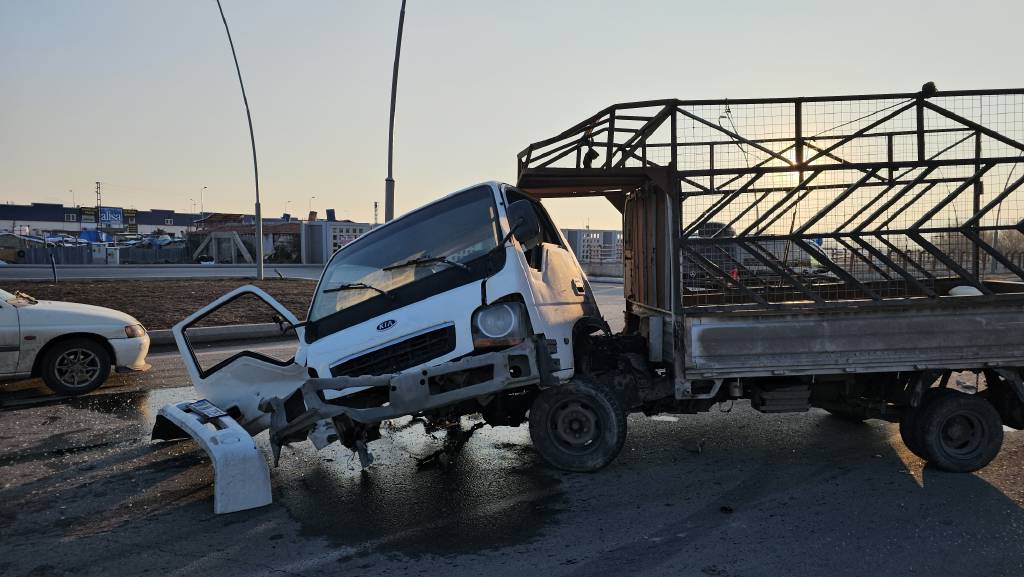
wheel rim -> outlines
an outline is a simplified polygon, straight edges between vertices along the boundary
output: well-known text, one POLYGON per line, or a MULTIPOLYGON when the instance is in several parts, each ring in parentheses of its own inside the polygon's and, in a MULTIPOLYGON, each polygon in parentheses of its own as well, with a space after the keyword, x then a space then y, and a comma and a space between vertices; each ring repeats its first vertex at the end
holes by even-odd
POLYGON ((584 454, 594 449, 601 434, 601 423, 596 411, 593 406, 581 399, 569 399, 560 403, 554 408, 549 424, 553 438, 559 447, 568 452, 575 454, 584 454))
POLYGON ((942 449, 950 456, 959 459, 966 459, 972 457, 982 450, 987 431, 983 420, 971 413, 957 413, 947 418, 941 425, 939 438, 942 449))
POLYGON ((60 383, 71 388, 81 388, 89 385, 98 377, 101 371, 101 363, 97 355, 87 349, 76 348, 66 351, 58 357, 55 366, 55 375, 60 383))

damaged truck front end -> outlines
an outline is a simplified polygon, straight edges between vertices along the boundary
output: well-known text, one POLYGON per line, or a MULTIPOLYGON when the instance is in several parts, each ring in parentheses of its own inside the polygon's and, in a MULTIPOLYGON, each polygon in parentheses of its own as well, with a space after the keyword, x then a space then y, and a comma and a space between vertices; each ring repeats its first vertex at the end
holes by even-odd
POLYGON ((374 461, 368 445, 380 437, 380 423, 412 414, 437 427, 457 422, 460 416, 479 412, 490 425, 520 425, 538 392, 573 375, 573 339, 579 331, 603 325, 581 269, 568 248, 539 205, 511 187, 490 183, 457 192, 370 232, 336 252, 321 277, 306 320, 302 322, 260 288, 245 285, 221 297, 173 327, 175 339, 200 400, 161 408, 153 439, 194 438, 210 454, 215 470, 215 510, 220 513, 262 506, 272 501, 267 463, 252 438, 266 429, 276 466, 283 445, 308 440, 319 450, 336 441, 357 453, 364 467, 374 461), (272 307, 285 331, 294 330, 299 342, 294 358, 283 362, 255 351, 243 351, 208 368, 202 366, 188 337, 188 330, 233 300, 255 296, 272 307))

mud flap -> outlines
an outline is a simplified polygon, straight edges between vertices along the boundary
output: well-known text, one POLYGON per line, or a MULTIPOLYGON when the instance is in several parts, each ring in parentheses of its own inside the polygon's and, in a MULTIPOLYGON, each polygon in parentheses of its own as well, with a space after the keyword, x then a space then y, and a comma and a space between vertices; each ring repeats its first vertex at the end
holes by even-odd
POLYGON ((212 417, 193 410, 193 400, 179 403, 166 405, 159 410, 153 433, 153 440, 170 440, 191 437, 202 447, 209 456, 214 468, 214 512, 218 514, 235 512, 264 506, 272 503, 272 495, 269 468, 249 433, 231 417, 219 411, 212 417))

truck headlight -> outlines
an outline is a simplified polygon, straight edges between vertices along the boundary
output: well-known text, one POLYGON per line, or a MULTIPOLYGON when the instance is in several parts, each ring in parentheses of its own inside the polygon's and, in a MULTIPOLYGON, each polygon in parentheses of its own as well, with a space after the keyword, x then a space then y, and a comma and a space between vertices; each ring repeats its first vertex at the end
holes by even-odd
POLYGON ((473 313, 472 327, 474 346, 480 348, 515 345, 523 341, 526 335, 524 306, 520 303, 506 302, 479 308, 473 313))
POLYGON ((146 334, 146 330, 144 328, 141 324, 136 324, 134 325, 129 325, 124 327, 125 333, 128 338, 138 338, 143 336, 146 334))

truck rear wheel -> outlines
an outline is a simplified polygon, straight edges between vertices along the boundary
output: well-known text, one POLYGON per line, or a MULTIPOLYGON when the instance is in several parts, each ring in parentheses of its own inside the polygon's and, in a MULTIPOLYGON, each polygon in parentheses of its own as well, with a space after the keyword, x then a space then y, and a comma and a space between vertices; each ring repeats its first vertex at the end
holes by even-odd
POLYGON ((930 399, 916 419, 914 425, 917 430, 917 439, 927 461, 940 469, 951 472, 972 472, 983 468, 993 460, 1000 450, 1003 439, 1002 421, 997 411, 985 398, 956 391, 930 399))
POLYGON ((586 381, 574 380, 568 383, 544 390, 534 401, 529 414, 530 435, 533 443, 542 457, 556 468, 574 472, 593 472, 609 464, 621 450, 627 436, 626 415, 621 404, 614 394, 603 387, 586 381))
POLYGON ((914 454, 920 458, 927 460, 928 458, 924 450, 923 444, 920 440, 920 429, 918 425, 918 419, 930 402, 940 397, 955 393, 952 389, 945 388, 933 388, 926 390, 920 406, 916 407, 909 407, 902 416, 899 423, 899 430, 902 440, 907 448, 914 454))

